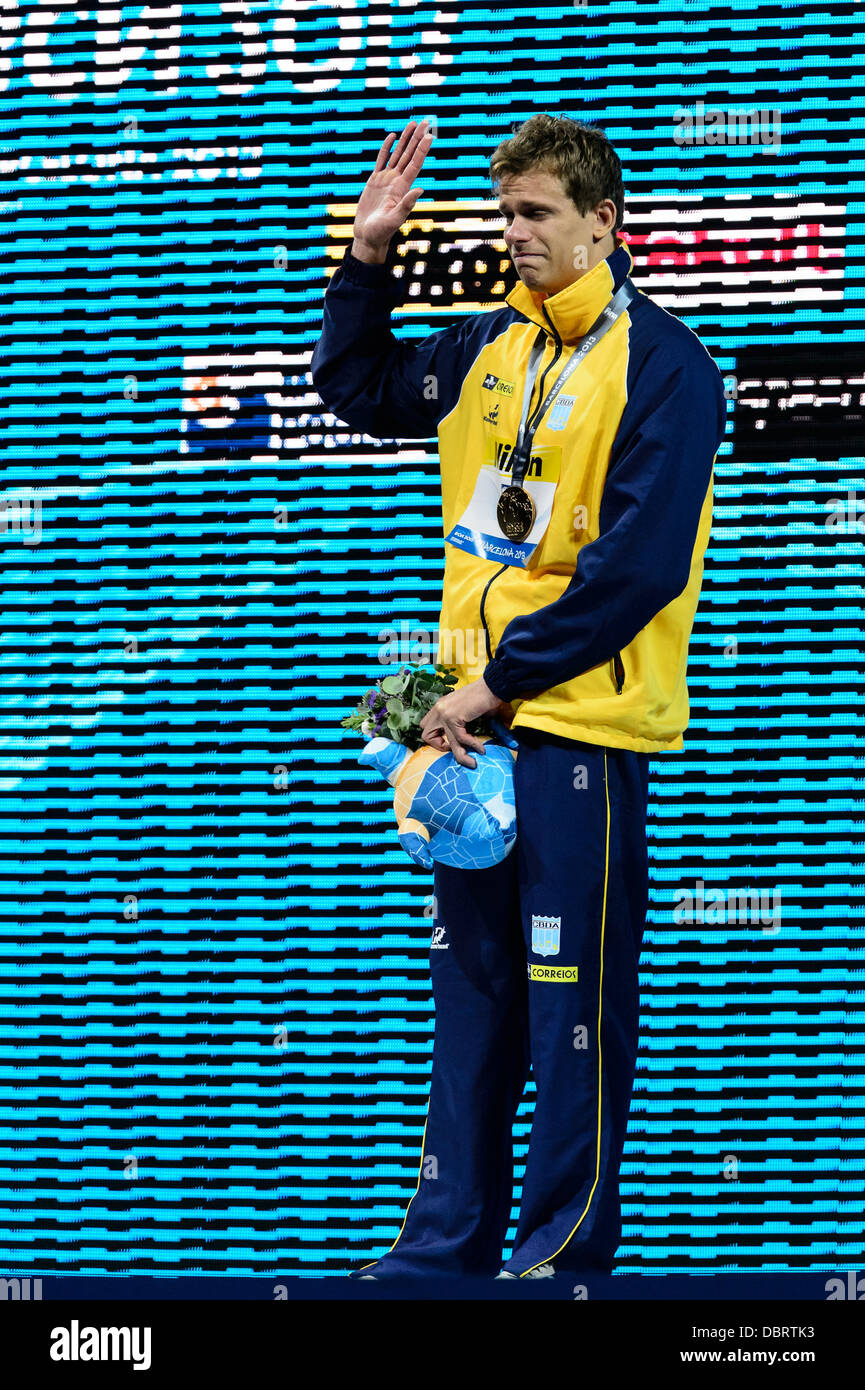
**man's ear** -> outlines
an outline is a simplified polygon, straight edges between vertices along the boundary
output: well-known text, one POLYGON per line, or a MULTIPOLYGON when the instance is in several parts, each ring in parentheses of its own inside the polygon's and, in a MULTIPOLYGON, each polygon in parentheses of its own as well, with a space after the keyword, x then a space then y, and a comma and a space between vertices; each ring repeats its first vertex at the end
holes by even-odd
POLYGON ((612 199, 606 199, 594 209, 594 217, 593 236, 596 243, 611 233, 615 236, 616 214, 616 207, 612 199))

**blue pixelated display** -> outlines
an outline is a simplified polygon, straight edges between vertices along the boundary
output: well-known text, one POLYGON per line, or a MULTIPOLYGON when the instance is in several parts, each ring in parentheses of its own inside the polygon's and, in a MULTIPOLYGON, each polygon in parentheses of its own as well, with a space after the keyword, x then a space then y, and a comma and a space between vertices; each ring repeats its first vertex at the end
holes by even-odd
MULTIPOLYGON (((861 26, 855 18, 741 1, 685 17, 673 3, 514 8, 349 2, 337 6, 211 3, 72 10, 19 2, 2 37, 3 200, 9 215, 4 303, 10 366, 3 490, 6 573, 2 661, 5 816, 0 968, 5 1020, 0 1058, 0 1273, 343 1274, 391 1245, 416 1182, 434 1026, 428 974, 432 882, 399 848, 389 789, 365 772, 340 721, 378 674, 382 631, 435 633, 444 560, 436 457, 426 445, 369 440, 326 414, 308 379, 325 286, 350 236, 351 208, 386 130, 434 116, 437 136, 401 257, 412 288, 398 331, 419 337, 495 301, 501 243, 485 169, 492 148, 536 109, 602 122, 623 159, 635 282, 699 334, 727 379, 729 429, 716 467, 714 523, 688 669, 692 713, 684 753, 652 762, 650 915, 641 966, 643 1034, 622 1175, 625 1225, 618 1272, 835 1269, 863 1259, 861 1079, 862 756, 857 717, 862 692, 863 176, 861 26), (701 882, 707 896, 747 887, 779 894, 779 930, 720 920, 676 921, 677 895, 701 882), (762 141, 715 143, 713 110, 772 112, 762 141), (454 251, 482 267, 455 278, 454 251)), ((517 1161, 525 1158, 532 1088, 517 1117, 517 1161)))

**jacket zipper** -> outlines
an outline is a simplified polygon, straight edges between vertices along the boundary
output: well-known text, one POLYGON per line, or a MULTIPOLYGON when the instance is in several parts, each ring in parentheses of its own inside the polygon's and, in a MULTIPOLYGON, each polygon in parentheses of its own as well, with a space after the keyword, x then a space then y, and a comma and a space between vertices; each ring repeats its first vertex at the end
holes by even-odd
POLYGON ((493 659, 489 632, 484 612, 486 596, 492 582, 510 566, 502 564, 501 568, 494 573, 487 582, 483 591, 480 602, 480 616, 484 631, 487 656, 488 661, 493 659))
MULTIPOLYGON (((544 370, 539 383, 538 398, 538 404, 544 400, 544 384, 551 369, 555 364, 561 354, 562 342, 542 303, 541 308, 552 333, 555 344, 554 354, 550 362, 544 370)), ((500 567, 490 578, 484 588, 480 602, 480 616, 485 636, 486 651, 488 660, 492 660, 493 656, 489 631, 485 616, 485 604, 488 591, 494 580, 510 567, 505 564, 500 567)))
POLYGON ((612 659, 613 672, 616 685, 616 693, 621 695, 625 678, 624 667, 620 653, 616 653, 612 659))

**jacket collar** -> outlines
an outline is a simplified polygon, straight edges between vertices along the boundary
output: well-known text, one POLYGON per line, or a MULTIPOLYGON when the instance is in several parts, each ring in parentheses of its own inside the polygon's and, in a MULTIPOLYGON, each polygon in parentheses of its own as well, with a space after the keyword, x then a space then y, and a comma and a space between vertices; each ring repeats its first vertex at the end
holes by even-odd
POLYGON ((613 294, 630 274, 635 262, 626 243, 618 239, 614 250, 603 260, 562 290, 549 297, 542 292, 530 290, 521 280, 508 295, 505 301, 518 312, 549 331, 550 320, 564 343, 574 343, 587 332, 613 294))

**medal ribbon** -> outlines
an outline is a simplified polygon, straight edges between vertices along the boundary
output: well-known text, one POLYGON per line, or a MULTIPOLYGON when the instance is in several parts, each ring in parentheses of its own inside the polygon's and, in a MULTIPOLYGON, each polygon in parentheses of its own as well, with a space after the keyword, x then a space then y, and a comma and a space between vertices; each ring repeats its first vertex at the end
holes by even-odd
POLYGON ((544 400, 527 420, 528 409, 546 339, 546 330, 541 330, 532 347, 527 375, 519 434, 512 456, 512 481, 510 486, 521 487, 528 467, 534 435, 541 420, 566 382, 587 355, 619 318, 637 292, 627 278, 611 298, 589 330, 576 344, 572 355, 544 400))

